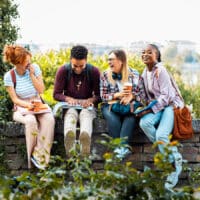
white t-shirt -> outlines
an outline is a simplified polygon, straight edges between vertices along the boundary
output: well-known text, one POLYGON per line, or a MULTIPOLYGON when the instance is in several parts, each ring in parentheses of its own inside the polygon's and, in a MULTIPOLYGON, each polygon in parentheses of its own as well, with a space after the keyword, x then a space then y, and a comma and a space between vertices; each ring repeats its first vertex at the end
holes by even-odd
POLYGON ((150 93, 154 93, 152 91, 152 71, 148 71, 147 69, 147 79, 148 89, 150 93))
POLYGON ((119 91, 120 93, 123 89, 123 84, 120 82, 122 81, 116 80, 116 83, 119 89, 119 91))
MULTIPOLYGON (((22 99, 27 98, 28 98, 39 95, 38 94, 38 93, 34 87, 32 81, 30 77, 30 73, 27 69, 24 75, 20 75, 17 73, 15 67, 14 70, 16 77, 16 86, 15 90, 18 97, 22 99)), ((11 75, 10 71, 8 71, 4 76, 4 85, 6 86, 10 86, 14 87, 14 86, 11 75)), ((31 64, 34 66, 35 72, 35 76, 37 77, 42 74, 42 73, 38 65, 36 64, 31 64)))

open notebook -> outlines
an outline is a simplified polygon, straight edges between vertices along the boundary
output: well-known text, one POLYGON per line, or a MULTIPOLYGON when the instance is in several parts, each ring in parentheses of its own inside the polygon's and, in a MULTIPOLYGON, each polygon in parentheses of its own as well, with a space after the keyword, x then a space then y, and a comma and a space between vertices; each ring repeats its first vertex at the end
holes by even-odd
POLYGON ((150 102, 147 106, 143 107, 139 107, 135 110, 134 114, 136 115, 140 113, 153 107, 158 101, 156 100, 154 100, 150 102))
MULTIPOLYGON (((57 111, 61 108, 63 109, 74 108, 78 110, 80 110, 84 108, 80 105, 79 104, 75 105, 71 105, 66 102, 59 102, 54 106, 53 110, 53 114, 56 115, 57 111)), ((92 106, 87 107, 88 110, 92 110, 95 108, 92 106)))

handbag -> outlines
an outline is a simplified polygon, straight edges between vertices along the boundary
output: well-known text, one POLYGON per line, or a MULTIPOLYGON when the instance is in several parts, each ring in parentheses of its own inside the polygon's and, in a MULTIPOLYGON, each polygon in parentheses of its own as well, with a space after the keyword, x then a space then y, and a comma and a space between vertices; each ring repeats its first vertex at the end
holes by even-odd
MULTIPOLYGON (((194 133, 192 125, 192 118, 191 113, 186 105, 185 104, 183 108, 180 108, 174 107, 174 126, 172 134, 172 139, 182 139, 180 140, 188 139, 192 138, 194 133)), ((184 103, 184 100, 178 88, 178 87, 171 74, 168 72, 169 73, 172 84, 177 92, 179 96, 182 100, 184 103)))
POLYGON ((110 110, 121 115, 135 114, 134 113, 134 109, 135 111, 138 107, 142 106, 142 103, 138 102, 139 101, 134 101, 126 105, 122 104, 118 101, 115 103, 110 104, 110 110))
POLYGON ((174 108, 174 122, 173 135, 172 139, 189 139, 193 137, 192 117, 190 112, 187 106, 182 107, 184 108, 174 108))

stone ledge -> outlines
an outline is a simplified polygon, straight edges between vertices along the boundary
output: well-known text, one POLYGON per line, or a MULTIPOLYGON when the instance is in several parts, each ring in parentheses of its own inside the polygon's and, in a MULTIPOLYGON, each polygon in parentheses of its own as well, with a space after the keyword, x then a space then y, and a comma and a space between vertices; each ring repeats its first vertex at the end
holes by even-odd
MULTIPOLYGON (((0 122, 0 136, 13 137, 24 136, 24 125, 16 122, 10 122, 4 123, 0 122)), ((107 125, 105 120, 100 118, 95 118, 93 122, 93 134, 98 135, 103 133, 107 133, 108 131, 107 125)), ((185 143, 194 142, 200 142, 199 137, 195 137, 195 135, 199 133, 200 135, 200 119, 194 119, 192 122, 194 133, 195 133, 193 138, 188 140, 182 140, 181 142, 185 143)), ((148 139, 144 135, 140 128, 138 126, 133 137, 134 142, 141 143, 149 143, 148 139)), ((56 119, 55 134, 63 134, 63 129, 64 125, 63 124, 63 120, 59 119, 56 119)))
MULTIPOLYGON (((0 148, 4 150, 6 154, 5 161, 11 173, 16 174, 20 173, 24 170, 27 170, 27 166, 24 131, 24 125, 19 123, 13 122, 4 123, 0 122, 0 148)), ((152 144, 147 138, 141 130, 138 127, 135 132, 133 137, 133 141, 132 145, 134 153, 127 160, 132 161, 133 165, 136 169, 142 170, 145 164, 146 165, 152 168, 153 164, 153 157, 156 151, 155 149, 152 149, 152 144)), ((191 168, 195 168, 200 166, 200 119, 193 119, 193 128, 195 133, 193 138, 189 140, 179 141, 184 145, 180 149, 184 159, 188 160, 188 163, 191 168)), ((100 140, 104 138, 100 135, 103 133, 107 133, 107 129, 106 120, 98 118, 94 120, 93 128, 92 143, 92 150, 96 150, 96 151, 100 156, 99 160, 94 161, 93 166, 96 170, 101 170, 103 166, 103 160, 102 155, 107 149, 96 141, 100 140)), ((58 141, 53 146, 52 151, 52 155, 59 155, 65 157, 65 153, 63 135, 63 121, 59 119, 56 119, 55 134, 55 141, 58 141)), ((184 172, 181 177, 184 180, 188 179, 184 172)))

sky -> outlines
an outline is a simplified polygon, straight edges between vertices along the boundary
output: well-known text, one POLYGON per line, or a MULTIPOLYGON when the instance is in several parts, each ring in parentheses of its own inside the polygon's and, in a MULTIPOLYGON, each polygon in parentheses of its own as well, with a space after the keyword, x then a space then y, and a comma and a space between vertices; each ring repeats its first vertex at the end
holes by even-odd
POLYGON ((18 9, 20 17, 17 22, 20 29, 19 34, 20 32, 21 37, 17 42, 30 43, 71 43, 69 42, 82 43, 115 44, 124 44, 139 40, 146 41, 157 42, 169 40, 188 40, 196 42, 200 45, 200 29, 199 25, 200 15, 199 8, 200 0, 14 0, 19 5, 18 9))

